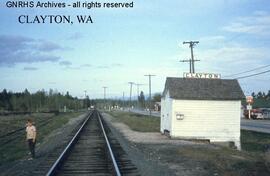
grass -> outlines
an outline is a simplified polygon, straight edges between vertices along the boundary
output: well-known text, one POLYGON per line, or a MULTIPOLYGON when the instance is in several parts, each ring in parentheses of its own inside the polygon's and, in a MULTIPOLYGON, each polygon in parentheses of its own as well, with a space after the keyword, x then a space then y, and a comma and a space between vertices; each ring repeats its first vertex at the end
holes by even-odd
POLYGON ((160 130, 160 119, 155 117, 151 117, 134 113, 125 112, 117 111, 112 111, 114 112, 109 112, 110 115, 114 117, 114 120, 121 122, 129 126, 132 130, 142 132, 159 132, 160 130))
POLYGON ((15 129, 21 128, 25 126, 27 119, 31 119, 37 124, 38 124, 45 120, 54 116, 54 114, 52 113, 34 113, 30 115, 29 114, 25 115, 14 115, 4 116, 0 116, 0 131, 1 135, 9 132, 14 130, 15 129))
POLYGON ((226 147, 222 148, 216 148, 216 149, 204 147, 185 147, 187 146, 179 148, 176 152, 179 158, 187 158, 190 160, 202 163, 204 168, 211 172, 216 172, 220 175, 262 175, 268 173, 268 169, 264 159, 260 156, 250 152, 234 150, 226 147))
MULTIPOLYGON (((25 132, 24 130, 17 136, 21 136, 14 141, 7 144, 3 146, 0 146, 0 165, 4 164, 4 163, 16 160, 21 158, 25 156, 28 152, 28 148, 27 143, 25 140, 25 132)), ((54 116, 55 115, 49 116, 51 117, 53 116, 53 119, 47 124, 43 126, 38 127, 37 130, 37 143, 42 143, 43 140, 54 130, 58 128, 59 128, 65 124, 72 118, 76 117, 82 113, 64 113, 54 116)), ((5 117, 5 119, 0 119, 0 126, 2 130, 4 129, 7 124, 13 124, 13 128, 15 129, 19 127, 24 127, 25 124, 25 120, 30 117, 28 116, 15 116, 17 117, 12 116, 9 121, 8 118, 10 117, 5 117)), ((44 121, 44 118, 48 118, 48 115, 44 114, 34 114, 36 115, 31 115, 31 118, 34 119, 36 126, 38 126, 40 122, 44 121)), ((10 127, 7 129, 12 130, 10 127)))
POLYGON ((256 132, 245 130, 241 130, 241 141, 242 149, 246 151, 255 152, 259 153, 264 152, 268 150, 270 150, 270 134, 264 133, 256 132))
MULTIPOLYGON (((166 151, 168 150, 161 151, 164 155, 167 160, 173 163, 179 163, 183 162, 183 158, 186 158, 191 161, 203 163, 205 169, 213 173, 217 172, 221 174, 218 175, 268 175, 270 170, 270 134, 256 132, 244 130, 241 130, 241 143, 242 151, 240 151, 226 147, 215 147, 191 146, 183 146, 173 150, 174 151, 166 151), (171 157, 171 155, 165 152, 173 152, 175 157, 171 157)), ((129 126, 132 130, 136 131, 145 132, 159 132, 160 124, 160 119, 158 118, 126 112, 115 111, 108 113, 113 116, 115 121, 122 122, 129 126)))
MULTIPOLYGON (((124 123, 129 126, 132 130, 136 131, 145 132, 159 132, 160 130, 160 119, 155 117, 151 117, 134 113, 118 111, 112 111, 108 113, 115 118, 113 120, 118 121, 124 123)), ((250 152, 263 153, 268 150, 270 150, 270 134, 263 133, 250 131, 246 130, 241 130, 241 144, 242 150, 250 152)))

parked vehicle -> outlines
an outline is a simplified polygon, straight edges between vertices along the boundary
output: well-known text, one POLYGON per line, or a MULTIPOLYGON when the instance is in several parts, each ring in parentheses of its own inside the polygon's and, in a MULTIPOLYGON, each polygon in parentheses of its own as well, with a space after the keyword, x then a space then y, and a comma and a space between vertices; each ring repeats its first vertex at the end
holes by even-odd
MULTIPOLYGON (((263 119, 264 118, 263 113, 261 109, 252 109, 250 113, 250 117, 253 119, 263 119)), ((244 114, 245 118, 249 118, 249 111, 248 110, 244 110, 244 114)))
POLYGON ((262 113, 264 119, 270 119, 270 109, 263 108, 265 109, 261 109, 262 113))

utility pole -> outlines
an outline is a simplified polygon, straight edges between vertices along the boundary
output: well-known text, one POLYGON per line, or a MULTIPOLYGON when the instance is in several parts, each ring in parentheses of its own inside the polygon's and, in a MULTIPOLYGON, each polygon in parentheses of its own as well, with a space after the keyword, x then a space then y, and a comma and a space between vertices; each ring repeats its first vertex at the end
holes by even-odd
POLYGON ((104 109, 106 109, 106 91, 107 87, 104 86, 103 88, 104 90, 104 109))
POLYGON ((195 69, 194 64, 195 61, 201 61, 199 60, 194 60, 193 49, 195 45, 199 43, 199 41, 193 41, 185 42, 184 40, 183 44, 189 44, 189 46, 191 50, 191 59, 189 60, 184 60, 185 62, 188 61, 190 62, 190 73, 195 73, 195 69))
POLYGON ((190 59, 186 60, 180 60, 180 62, 189 62, 190 70, 189 72, 192 73, 192 60, 190 59))
POLYGON ((86 99, 87 94, 86 96, 87 90, 84 90, 85 96, 85 101, 86 111, 87 109, 87 97, 86 99))
POLYGON ((139 87, 144 84, 140 84, 138 83, 136 84, 137 88, 137 104, 139 110, 139 87))
POLYGON ((129 112, 131 108, 131 102, 132 92, 132 88, 133 84, 136 84, 133 82, 128 82, 130 85, 130 92, 129 105, 129 112))
POLYGON ((153 76, 157 76, 155 75, 147 74, 149 75, 145 75, 143 76, 148 76, 149 78, 149 111, 151 117, 151 77, 153 76))
POLYGON ((125 95, 123 91, 123 106, 122 104, 123 108, 124 110, 125 100, 125 95))

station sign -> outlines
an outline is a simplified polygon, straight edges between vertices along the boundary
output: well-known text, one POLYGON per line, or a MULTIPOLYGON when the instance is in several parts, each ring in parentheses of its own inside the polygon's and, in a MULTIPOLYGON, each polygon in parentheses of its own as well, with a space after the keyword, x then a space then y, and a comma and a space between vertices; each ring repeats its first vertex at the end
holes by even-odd
POLYGON ((185 78, 194 78, 209 79, 221 79, 221 74, 209 73, 184 73, 183 76, 185 78))

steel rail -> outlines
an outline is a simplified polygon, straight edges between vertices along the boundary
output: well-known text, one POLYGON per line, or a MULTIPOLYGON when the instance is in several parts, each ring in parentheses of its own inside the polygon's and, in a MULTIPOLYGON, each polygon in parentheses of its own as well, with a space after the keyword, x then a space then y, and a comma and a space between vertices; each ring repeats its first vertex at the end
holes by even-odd
POLYGON ((113 153, 108 139, 105 131, 104 128, 103 124, 101 120, 99 112, 97 113, 100 124, 104 135, 104 137, 106 141, 107 147, 109 151, 111 159, 112 160, 114 169, 117 176, 121 176, 121 174, 116 161, 113 153))
POLYGON ((88 121, 92 115, 94 111, 92 111, 84 122, 80 128, 71 140, 64 150, 58 158, 54 163, 53 165, 47 173, 46 176, 52 176, 56 173, 57 169, 60 165, 68 151, 70 150, 72 145, 74 145, 75 142, 83 128, 88 121))

